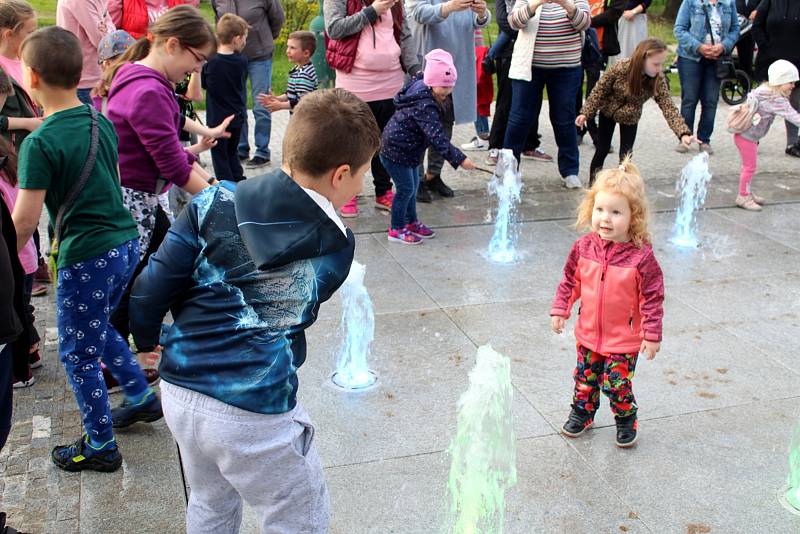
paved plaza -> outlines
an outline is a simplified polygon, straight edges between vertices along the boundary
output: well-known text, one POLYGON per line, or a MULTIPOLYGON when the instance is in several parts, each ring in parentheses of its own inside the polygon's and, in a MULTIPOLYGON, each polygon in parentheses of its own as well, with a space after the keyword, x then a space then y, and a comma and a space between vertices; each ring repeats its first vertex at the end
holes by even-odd
MULTIPOLYGON (((308 332, 308 360, 299 372, 299 398, 316 424, 316 439, 331 494, 334 534, 423 534, 447 531, 449 444, 455 432, 457 398, 466 390, 477 347, 488 343, 511 360, 518 482, 507 496, 505 533, 698 533, 789 534, 800 532, 800 517, 782 508, 777 495, 787 481, 789 440, 800 419, 800 371, 795 348, 800 317, 800 160, 784 156, 784 124, 776 124, 761 145, 761 165, 752 187, 771 202, 761 214, 733 208, 738 181, 738 156, 723 126, 728 107, 720 103, 707 207, 698 217, 700 248, 687 250, 669 244, 676 203, 675 183, 690 156, 673 152, 676 141, 653 104, 647 104, 634 157, 645 178, 653 208, 654 247, 666 279, 663 348, 654 361, 640 360, 633 386, 640 406, 640 442, 627 451, 614 446, 614 421, 604 400, 594 428, 576 440, 558 434, 569 411, 575 355, 571 319, 565 337, 550 332, 548 311, 570 246, 577 236, 571 225, 579 193, 562 189, 555 164, 524 161, 520 248, 525 259, 507 267, 490 263, 482 256, 492 232, 492 203, 486 195, 486 174, 449 170, 443 178, 456 189, 456 197, 420 206, 421 219, 439 232, 435 239, 415 248, 386 241, 387 215, 374 210, 371 185, 366 186, 359 218, 348 222, 357 234, 356 259, 367 267, 366 284, 375 306, 376 328, 370 367, 380 376, 376 387, 358 394, 344 394, 329 383, 339 338, 340 298, 322 306, 319 320, 308 332)), ((0 495, 11 524, 33 533, 183 533, 185 493, 176 447, 164 422, 137 425, 117 436, 125 464, 114 474, 60 472, 48 460, 51 447, 73 441, 81 433, 78 412, 57 357, 52 288, 49 296, 36 299, 40 330, 46 339, 45 362, 33 387, 15 392, 15 425, 0 458, 0 495)), ((285 113, 273 119, 273 161, 279 161, 285 113)), ((543 149, 555 154, 546 108, 542 114, 543 149)), ((592 147, 581 146, 582 179, 586 180, 592 147)), ((469 141, 471 125, 457 126, 454 143, 469 141)), ((251 512, 246 512, 242 532, 257 533, 251 512)))

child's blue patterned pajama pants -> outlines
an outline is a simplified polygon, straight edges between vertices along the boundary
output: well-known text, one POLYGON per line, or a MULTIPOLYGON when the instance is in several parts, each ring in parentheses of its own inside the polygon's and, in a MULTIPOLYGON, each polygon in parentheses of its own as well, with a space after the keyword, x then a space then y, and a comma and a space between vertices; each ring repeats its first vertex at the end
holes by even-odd
POLYGON ((84 429, 94 443, 106 443, 113 438, 110 403, 100 364, 100 359, 123 388, 127 397, 137 397, 149 387, 141 369, 126 342, 109 323, 110 314, 117 305, 130 280, 139 259, 137 239, 133 239, 94 258, 58 269, 57 286, 57 323, 59 335, 59 354, 82 414, 84 429))

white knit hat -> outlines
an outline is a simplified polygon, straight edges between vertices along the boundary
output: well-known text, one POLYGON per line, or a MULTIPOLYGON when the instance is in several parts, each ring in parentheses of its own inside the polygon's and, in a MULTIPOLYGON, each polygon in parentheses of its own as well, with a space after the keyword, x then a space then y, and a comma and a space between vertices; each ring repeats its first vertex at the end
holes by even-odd
POLYGON ((800 80, 800 76, 798 72, 798 68, 788 61, 784 60, 777 60, 768 67, 768 83, 772 86, 777 86, 792 82, 796 82, 800 80))

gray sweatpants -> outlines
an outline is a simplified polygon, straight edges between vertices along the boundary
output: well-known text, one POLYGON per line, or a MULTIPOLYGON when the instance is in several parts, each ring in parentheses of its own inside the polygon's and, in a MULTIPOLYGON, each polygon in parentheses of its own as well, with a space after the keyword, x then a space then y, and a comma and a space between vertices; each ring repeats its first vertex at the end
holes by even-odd
POLYGON ((210 397, 163 381, 161 385, 163 412, 168 426, 179 446, 186 478, 191 489, 186 518, 186 534, 212 533, 231 534, 239 532, 242 516, 242 498, 256 511, 262 534, 325 534, 329 531, 330 511, 329 498, 321 464, 313 443, 314 429, 306 412, 299 404, 290 412, 274 415, 260 414, 243 410, 210 397))

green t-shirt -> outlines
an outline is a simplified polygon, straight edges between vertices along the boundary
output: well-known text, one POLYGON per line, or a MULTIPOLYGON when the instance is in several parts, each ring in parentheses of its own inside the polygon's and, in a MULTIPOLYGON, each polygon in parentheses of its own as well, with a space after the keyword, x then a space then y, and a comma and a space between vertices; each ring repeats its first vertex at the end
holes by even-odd
MULTIPOLYGON (((62 237, 59 245, 58 268, 65 267, 100 255, 138 236, 138 231, 130 213, 123 205, 118 173, 117 137, 112 124, 104 116, 98 116, 99 140, 96 162, 88 180, 72 206, 62 218, 62 237)), ((55 113, 45 119, 41 126, 27 137, 21 147, 19 157, 19 186, 23 189, 47 189, 45 204, 51 221, 54 225, 60 207, 78 178, 88 156, 91 132, 91 116, 89 107, 84 105, 55 113)))

